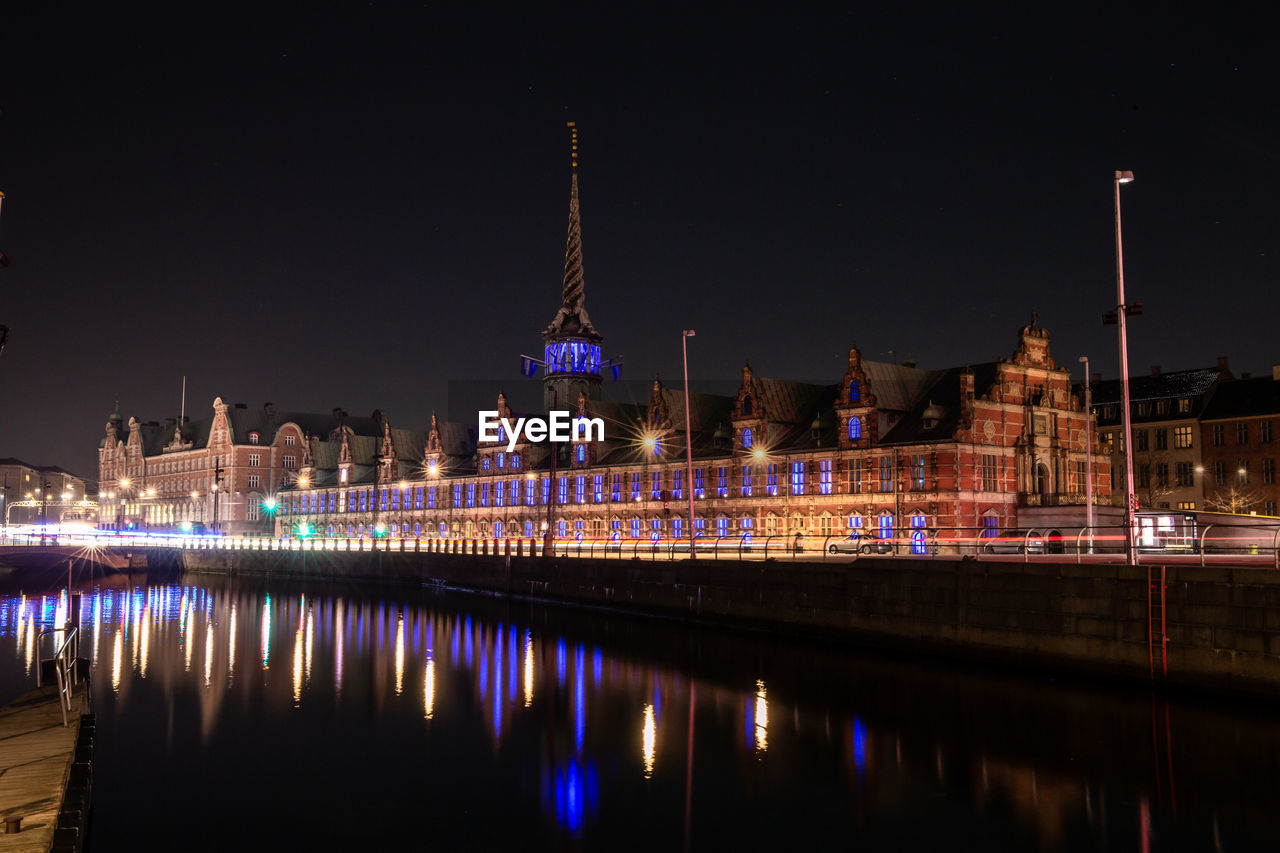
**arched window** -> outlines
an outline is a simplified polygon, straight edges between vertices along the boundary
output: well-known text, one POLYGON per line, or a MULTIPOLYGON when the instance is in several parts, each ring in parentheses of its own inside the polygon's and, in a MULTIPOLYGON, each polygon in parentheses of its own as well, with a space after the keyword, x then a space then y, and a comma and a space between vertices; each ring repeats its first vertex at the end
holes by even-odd
POLYGON ((752 399, 748 396, 744 396, 742 404, 742 415, 749 415, 753 414, 753 406, 752 399))
POLYGON ((656 456, 661 455, 662 451, 662 440, 660 437, 654 439, 654 455, 656 456))
POLYGON ((912 512, 910 517, 911 533, 911 553, 922 555, 927 552, 926 543, 926 532, 924 529, 926 525, 926 517, 923 512, 917 510, 912 512))
POLYGON ((750 449, 753 445, 753 436, 751 428, 743 428, 742 433, 742 445, 744 449, 750 449))
POLYGON ((848 419, 848 436, 849 440, 859 440, 861 437, 861 418, 855 416, 848 419))
POLYGON ((510 458, 510 465, 511 469, 516 470, 520 469, 521 463, 520 455, 513 453, 510 458))
POLYGON ((481 459, 481 466, 482 470, 486 471, 490 470, 491 464, 490 457, 486 456, 481 459))
POLYGON ((500 451, 497 455, 497 465, 498 469, 503 469, 505 462, 505 452, 500 451))
POLYGON ((576 449, 576 460, 580 463, 585 463, 586 459, 586 448, 585 444, 579 444, 576 449))

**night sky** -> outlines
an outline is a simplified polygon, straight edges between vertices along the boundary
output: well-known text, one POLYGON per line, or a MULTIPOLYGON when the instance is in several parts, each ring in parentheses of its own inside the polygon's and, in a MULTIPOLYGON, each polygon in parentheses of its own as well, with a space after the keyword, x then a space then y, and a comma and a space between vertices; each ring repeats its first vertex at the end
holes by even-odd
POLYGON ((1111 11, 1051 18, 1035 3, 983 17, 921 5, 749 15, 743 7, 693 13, 682 4, 652 4, 630 16, 589 6, 507 12, 488 4, 471 18, 451 7, 297 3, 241 15, 216 5, 144 16, 123 10, 7 12, 0 48, 0 247, 13 261, 0 275, 0 322, 13 328, 0 362, 0 454, 96 476, 96 447, 117 394, 125 417, 176 417, 182 376, 188 376, 188 415, 207 416, 213 397, 288 410, 386 412, 394 426, 425 428, 432 409, 447 410, 450 379, 521 383, 518 354, 540 351, 540 333, 559 307, 569 183, 567 120, 579 123, 586 305, 610 355, 625 355, 627 376, 680 382, 680 329, 694 327, 689 370, 697 380, 734 380, 745 357, 762 376, 837 382, 851 341, 873 360, 911 356, 925 369, 1007 357, 1035 307, 1059 363, 1118 375, 1115 332, 1099 319, 1115 302, 1112 171, 1131 168, 1138 180, 1123 188, 1127 290, 1147 311, 1129 327, 1133 372, 1203 366, 1226 354, 1234 371, 1268 372, 1280 356, 1270 334, 1280 313, 1275 199, 1280 196, 1280 132, 1270 51, 1250 43, 1257 22, 1111 11))

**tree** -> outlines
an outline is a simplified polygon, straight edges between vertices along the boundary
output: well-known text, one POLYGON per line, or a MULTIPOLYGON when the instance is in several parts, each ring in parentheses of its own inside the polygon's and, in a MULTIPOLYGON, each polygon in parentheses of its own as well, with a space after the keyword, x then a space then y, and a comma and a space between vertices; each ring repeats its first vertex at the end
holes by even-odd
POLYGON ((1251 507, 1262 499, 1263 495, 1262 490, 1246 484, 1235 483, 1230 485, 1219 487, 1212 492, 1206 495, 1205 502, 1207 507, 1211 510, 1222 512, 1239 514, 1248 513, 1251 507))

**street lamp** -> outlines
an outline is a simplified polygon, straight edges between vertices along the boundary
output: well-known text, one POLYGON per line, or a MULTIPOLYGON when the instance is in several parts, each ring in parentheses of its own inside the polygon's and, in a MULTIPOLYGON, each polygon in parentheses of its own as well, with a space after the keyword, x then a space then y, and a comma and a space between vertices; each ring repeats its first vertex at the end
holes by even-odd
POLYGON ((1094 509, 1092 479, 1093 468, 1092 447, 1092 419, 1091 394, 1089 360, 1087 356, 1080 356, 1078 360, 1084 365, 1084 375, 1086 426, 1086 525, 1088 532, 1090 553, 1092 553, 1093 541, 1094 509))
POLYGON ((1131 313, 1136 315, 1141 313, 1141 304, 1128 305, 1125 298, 1123 266, 1120 194, 1120 185, 1132 182, 1134 178, 1133 172, 1116 170, 1113 181, 1115 210, 1117 306, 1115 313, 1118 335, 1122 397, 1122 423, 1126 473, 1125 512, 1126 557, 1129 564, 1137 564, 1137 554, 1134 541, 1136 504, 1131 426, 1129 373, 1128 364, 1126 318, 1131 313))
POLYGON ((690 545, 690 559, 694 559, 695 539, 694 500, 692 457, 692 441, 691 420, 687 358, 687 339, 696 335, 695 330, 682 330, 682 351, 684 375, 684 393, 685 401, 687 462, 686 485, 689 507, 688 522, 690 545))

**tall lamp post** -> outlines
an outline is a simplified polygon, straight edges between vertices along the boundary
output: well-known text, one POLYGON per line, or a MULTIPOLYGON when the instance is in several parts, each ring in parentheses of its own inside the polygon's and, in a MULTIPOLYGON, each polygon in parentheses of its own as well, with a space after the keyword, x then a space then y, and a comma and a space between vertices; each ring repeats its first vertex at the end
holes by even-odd
POLYGON ((1093 474, 1092 435, 1092 414, 1089 360, 1087 356, 1082 356, 1078 359, 1084 366, 1084 376, 1086 428, 1086 475, 1085 479, 1086 495, 1086 525, 1089 542, 1089 552, 1092 553, 1093 547, 1094 507, 1092 478, 1093 474))
POLYGON ((1133 172, 1116 170, 1113 179, 1115 207, 1117 303, 1115 314, 1118 330, 1122 399, 1121 403, 1123 423, 1122 422, 1126 475, 1125 512, 1126 557, 1129 564, 1137 564, 1137 554, 1134 541, 1136 505, 1131 424, 1129 371, 1128 364, 1126 319, 1129 314, 1137 315, 1141 313, 1141 303, 1126 304, 1124 285, 1120 195, 1120 185, 1134 181, 1133 172))
POLYGON ((694 489, 692 461, 692 439, 689 385, 687 363, 687 339, 696 335, 694 330, 682 330, 682 348, 684 379, 684 388, 686 424, 686 442, 687 460, 686 485, 689 507, 688 523, 690 544, 690 559, 694 559, 695 553, 694 489))

